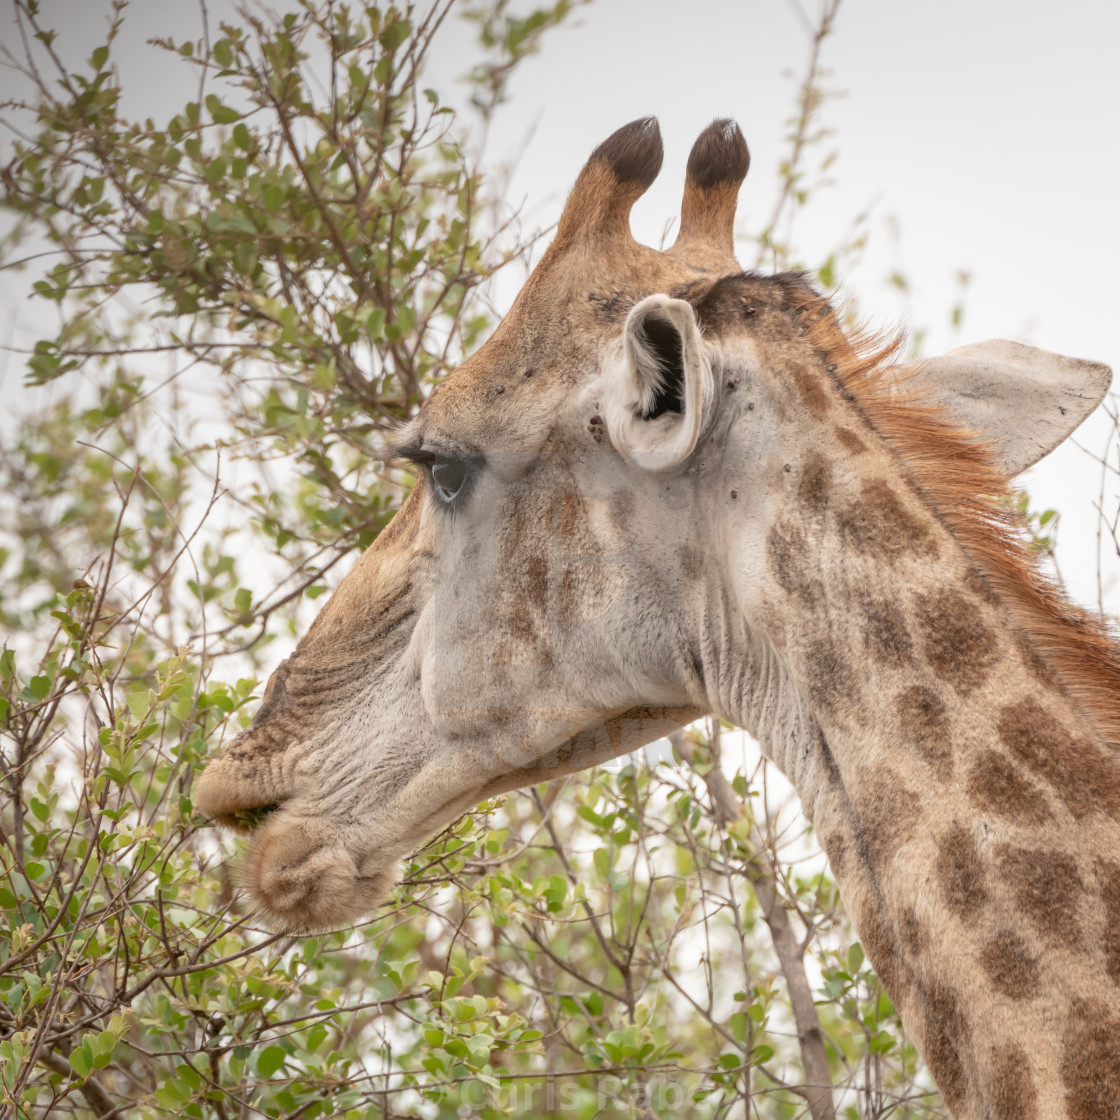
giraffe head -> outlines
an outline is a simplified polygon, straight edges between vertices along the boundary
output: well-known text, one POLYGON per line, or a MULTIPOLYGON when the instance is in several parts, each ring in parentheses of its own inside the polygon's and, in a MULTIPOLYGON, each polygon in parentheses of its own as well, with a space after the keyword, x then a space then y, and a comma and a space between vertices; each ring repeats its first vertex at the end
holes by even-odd
MULTIPOLYGON (((815 610, 803 533, 777 528, 792 503, 808 518, 833 472, 904 475, 853 396, 851 383, 885 361, 852 347, 830 306, 799 276, 743 274, 732 254, 736 194, 748 168, 747 146, 733 122, 717 121, 700 136, 688 161, 678 239, 665 253, 635 243, 628 228, 629 209, 658 173, 663 152, 656 122, 647 118, 622 128, 595 150, 575 183, 552 243, 493 337, 458 369, 395 439, 399 455, 419 466, 416 486, 397 516, 343 581, 289 659, 274 672, 252 726, 211 761, 196 789, 200 810, 235 828, 269 808, 251 834, 242 877, 265 922, 294 932, 341 925, 368 913, 391 886, 396 862, 432 833, 487 796, 606 761, 710 710, 741 723, 767 651, 780 650, 797 626, 797 611, 815 610)), ((1107 370, 1008 343, 991 343, 904 370, 907 384, 947 410, 958 426, 985 437, 1000 468, 1011 474, 1046 454, 1089 413, 1107 389, 1107 370)), ((854 524, 852 533, 889 554, 898 537, 854 524)), ((906 510, 898 510, 894 534, 907 529, 906 510)), ((807 687, 806 719, 817 703, 807 687)))

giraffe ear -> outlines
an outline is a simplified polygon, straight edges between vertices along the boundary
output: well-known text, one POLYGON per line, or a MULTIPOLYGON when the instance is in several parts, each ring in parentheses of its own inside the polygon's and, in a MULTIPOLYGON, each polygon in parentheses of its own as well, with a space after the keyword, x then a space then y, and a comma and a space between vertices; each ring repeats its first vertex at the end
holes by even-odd
POLYGON ((713 375, 704 349, 694 310, 688 302, 657 293, 641 301, 629 312, 623 334, 622 369, 613 371, 603 394, 603 410, 612 444, 623 456, 646 470, 663 471, 681 464, 695 448, 714 397, 713 375))
POLYGON ((997 465, 1011 477, 1035 464, 1067 438, 1099 404, 1110 386, 1111 370, 1103 364, 1071 358, 1012 341, 992 340, 955 349, 942 357, 909 363, 900 368, 904 385, 939 403, 956 423, 975 432, 993 448, 997 465))

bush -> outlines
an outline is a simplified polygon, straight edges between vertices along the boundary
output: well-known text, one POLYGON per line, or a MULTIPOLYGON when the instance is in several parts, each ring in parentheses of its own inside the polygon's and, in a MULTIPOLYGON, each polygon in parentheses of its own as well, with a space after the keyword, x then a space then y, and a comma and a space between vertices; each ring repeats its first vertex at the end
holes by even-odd
MULTIPOLYGON (((0 1066, 6 1115, 273 1117, 724 1115, 744 1105, 775 1119, 805 1113, 809 1067, 832 1078, 848 1116, 876 1114, 888 1097, 903 1117, 932 1112, 937 1099, 848 926, 814 840, 787 831, 795 810, 772 795, 758 757, 711 725, 692 729, 659 764, 631 761, 480 806, 411 858, 391 905, 362 927, 302 941, 267 935, 245 917, 228 870, 236 846, 193 812, 190 781, 207 756, 248 724, 266 668, 289 647, 344 564, 390 520, 411 480, 385 460, 380 441, 493 326, 485 284, 528 249, 468 152, 469 127, 422 84, 424 58, 451 7, 354 9, 308 0, 273 21, 246 15, 195 42, 159 42, 169 74, 189 73, 195 95, 171 121, 133 120, 124 113, 112 55, 124 8, 83 67, 66 68, 33 0, 18 0, 28 97, 14 112, 22 133, 3 171, 7 258, 35 265, 34 297, 58 309, 58 326, 25 355, 32 410, 3 449, 3 621, 9 637, 0 665, 4 763, 0 946, 0 1066)), ((508 78, 572 4, 511 17, 505 0, 482 0, 464 9, 480 38, 472 113, 484 122, 502 103, 508 78)), ((773 233, 806 198, 805 156, 823 100, 816 48, 791 125, 791 152, 759 250, 787 265, 793 254, 773 233)), ((837 253, 817 271, 830 284, 837 253)))

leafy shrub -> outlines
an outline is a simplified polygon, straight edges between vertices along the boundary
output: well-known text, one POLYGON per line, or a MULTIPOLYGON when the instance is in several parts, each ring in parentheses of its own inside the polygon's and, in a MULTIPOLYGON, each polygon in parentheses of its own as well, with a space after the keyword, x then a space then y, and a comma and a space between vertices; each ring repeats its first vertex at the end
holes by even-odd
MULTIPOLYGON (((3 623, 9 636, 0 663, 3 770, 0 900, 0 1071, 6 1115, 274 1117, 725 1115, 745 1103, 768 1118, 804 1114, 814 1061, 836 1084, 845 1115, 924 1115, 936 1103, 890 1003, 852 940, 824 863, 756 758, 714 726, 692 729, 658 765, 634 760, 480 806, 412 857, 392 903, 365 925, 318 938, 284 939, 253 927, 228 871, 237 846, 193 812, 190 781, 207 756, 248 724, 266 668, 291 645, 346 559, 375 539, 411 482, 383 457, 380 433, 405 417, 494 324, 484 292, 492 275, 523 260, 527 246, 469 155, 466 127, 423 82, 424 56, 450 14, 446 0, 425 11, 304 1, 273 21, 247 14, 194 42, 159 42, 169 74, 189 73, 194 98, 164 123, 126 116, 112 57, 124 10, 82 68, 66 68, 33 0, 17 0, 28 97, 10 110, 20 129, 3 173, 7 258, 35 265, 34 296, 59 316, 25 356, 32 409, 3 448, 3 623)), ((573 6, 564 1, 519 19, 500 0, 466 6, 480 42, 472 111, 483 122, 501 105, 509 76, 573 6)), ((805 159, 823 99, 818 55, 836 6, 825 15, 799 99, 772 218, 755 242, 761 254, 788 265, 793 250, 776 238, 809 193, 805 159)), ((830 284, 840 249, 817 272, 830 284)))

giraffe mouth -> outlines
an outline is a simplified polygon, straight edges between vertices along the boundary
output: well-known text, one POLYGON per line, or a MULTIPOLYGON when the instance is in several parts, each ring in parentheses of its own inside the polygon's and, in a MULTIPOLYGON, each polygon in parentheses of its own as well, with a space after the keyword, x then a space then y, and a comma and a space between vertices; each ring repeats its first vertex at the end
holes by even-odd
POLYGON ((279 812, 291 798, 293 791, 269 763, 269 756, 255 756, 244 749, 250 741, 245 734, 232 747, 212 757, 195 781, 191 794, 196 811, 218 824, 242 835, 254 833, 275 813, 279 812))
POLYGON ((275 801, 263 805, 241 808, 222 814, 215 818, 218 823, 240 834, 246 835, 250 834, 260 827, 270 815, 278 811, 281 807, 280 803, 275 801))

